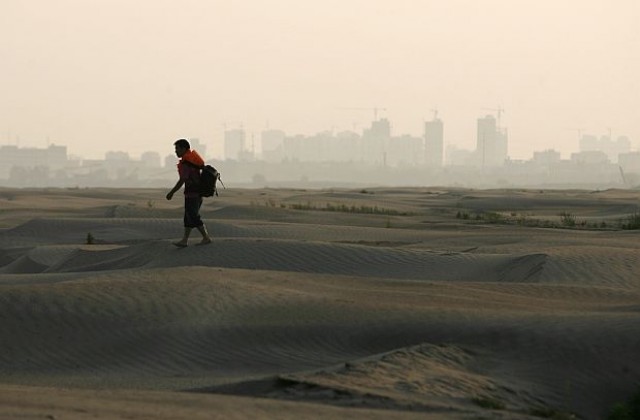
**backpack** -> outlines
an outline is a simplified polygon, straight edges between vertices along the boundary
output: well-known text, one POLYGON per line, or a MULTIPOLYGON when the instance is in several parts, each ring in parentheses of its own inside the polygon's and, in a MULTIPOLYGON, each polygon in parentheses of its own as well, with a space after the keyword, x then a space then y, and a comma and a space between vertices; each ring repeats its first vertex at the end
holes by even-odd
POLYGON ((200 169, 200 176, 198 182, 198 187, 199 193, 201 197, 207 197, 218 196, 217 185, 218 180, 225 189, 226 189, 221 180, 221 174, 214 167, 210 165, 198 166, 193 163, 188 161, 183 161, 190 166, 200 169))
POLYGON ((210 165, 205 165, 201 170, 199 186, 199 190, 200 196, 205 197, 218 196, 217 187, 217 181, 221 181, 220 182, 225 189, 224 185, 221 180, 221 175, 215 168, 210 165))

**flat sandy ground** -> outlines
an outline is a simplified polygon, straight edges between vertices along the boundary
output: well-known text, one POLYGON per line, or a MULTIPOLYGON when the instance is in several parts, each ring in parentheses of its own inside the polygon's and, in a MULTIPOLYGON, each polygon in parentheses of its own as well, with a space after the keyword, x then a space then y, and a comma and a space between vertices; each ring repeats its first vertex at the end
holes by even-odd
POLYGON ((193 232, 190 246, 181 250, 172 244, 182 233, 182 197, 164 200, 165 190, 88 189, 0 190, 0 418, 36 419, 125 418, 349 418, 508 419, 549 417, 603 419, 614 404, 630 397, 640 386, 640 231, 619 228, 640 206, 638 190, 581 191, 424 189, 311 190, 229 189, 206 201, 201 212, 215 240, 210 245, 198 246, 199 233, 193 232))

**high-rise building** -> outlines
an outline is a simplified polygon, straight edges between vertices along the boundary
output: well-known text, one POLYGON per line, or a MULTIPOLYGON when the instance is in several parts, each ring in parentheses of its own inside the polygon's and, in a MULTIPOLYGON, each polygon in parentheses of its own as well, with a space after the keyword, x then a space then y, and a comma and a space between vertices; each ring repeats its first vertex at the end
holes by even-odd
POLYGON ((362 157, 365 162, 380 164, 385 164, 386 160, 385 151, 391 137, 390 123, 388 119, 384 118, 373 122, 370 129, 365 129, 362 138, 362 157))
POLYGON ((496 119, 491 115, 487 115, 486 117, 478 119, 477 126, 477 143, 476 152, 477 164, 482 167, 495 167, 502 166, 507 158, 507 131, 497 126, 496 119))
POLYGON ((226 130, 224 133, 224 153, 225 159, 230 160, 240 160, 242 152, 245 150, 246 134, 244 129, 234 129, 232 130, 226 130))
POLYGON ((438 118, 434 118, 433 120, 425 123, 424 144, 425 158, 424 160, 427 167, 432 168, 437 168, 442 166, 443 162, 444 141, 443 138, 443 122, 438 118))

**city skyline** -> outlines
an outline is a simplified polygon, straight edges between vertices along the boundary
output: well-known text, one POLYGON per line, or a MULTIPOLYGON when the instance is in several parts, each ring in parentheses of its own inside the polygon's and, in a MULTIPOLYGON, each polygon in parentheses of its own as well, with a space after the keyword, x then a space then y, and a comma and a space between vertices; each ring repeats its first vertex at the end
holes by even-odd
POLYGON ((146 150, 170 150, 176 137, 198 137, 210 144, 212 155, 221 155, 222 129, 243 123, 248 132, 258 133, 266 127, 280 127, 290 133, 312 134, 328 129, 361 131, 377 112, 392 121, 394 135, 419 134, 435 108, 447 125, 446 143, 468 150, 475 146, 476 119, 502 107, 502 124, 510 130, 509 156, 523 160, 537 150, 558 149, 564 156, 578 147, 579 132, 625 134, 639 147, 640 71, 640 4, 632 0, 538 1, 476 0, 428 1, 402 0, 362 0, 311 2, 276 0, 264 3, 247 1, 126 1, 36 0, 28 2, 4 2, 0 7, 0 92, 0 138, 13 145, 18 135, 22 146, 42 147, 49 143, 64 143, 81 156, 96 158, 110 149, 125 150, 136 156, 146 150))
MULTIPOLYGON (((248 147, 244 151, 256 151, 259 155, 262 151, 262 145, 260 141, 256 141, 264 131, 279 130, 291 135, 308 137, 327 132, 335 133, 344 132, 352 132, 361 136, 367 128, 366 124, 371 124, 374 120, 349 127, 339 127, 336 123, 315 132, 292 132, 283 127, 271 127, 268 121, 264 127, 248 127, 242 120, 232 123, 222 122, 219 130, 211 135, 198 136, 183 135, 168 139, 162 144, 147 149, 141 148, 134 149, 132 156, 139 155, 150 150, 163 154, 165 149, 171 154, 173 142, 179 138, 196 139, 209 147, 211 151, 210 157, 216 159, 225 159, 225 132, 243 130, 247 146, 253 143, 254 150, 248 147)), ((536 148, 535 144, 526 151, 522 151, 515 156, 509 152, 508 157, 515 160, 525 160, 530 158, 537 152, 548 150, 559 151, 564 158, 579 150, 584 136, 597 138, 606 137, 613 139, 620 137, 629 138, 632 150, 640 150, 640 140, 632 137, 623 132, 614 132, 611 127, 605 127, 599 131, 580 128, 567 128, 562 131, 573 132, 571 136, 576 137, 563 147, 554 147, 536 148)), ((49 137, 43 140, 26 139, 17 134, 11 134, 9 129, 4 136, 0 132, 0 145, 9 145, 21 147, 32 147, 39 148, 63 144, 65 140, 59 141, 54 141, 49 137)), ((425 118, 421 120, 422 132, 398 132, 393 121, 390 121, 392 137, 409 136, 424 136, 424 126, 436 120, 442 122, 438 109, 432 109, 433 116, 431 120, 425 118)), ((445 134, 444 141, 444 148, 456 148, 464 150, 471 150, 477 147, 477 126, 474 125, 474 131, 471 138, 466 140, 462 144, 450 141, 445 134)), ((109 152, 118 151, 129 151, 125 149, 110 148, 105 147, 92 147, 91 152, 85 155, 81 154, 78 150, 69 150, 73 155, 89 159, 99 159, 109 152)), ((491 117, 495 118, 500 129, 505 130, 510 128, 501 124, 500 115, 507 110, 498 106, 492 109, 486 108, 487 113, 479 113, 474 122, 484 118, 491 117)), ((384 111, 376 107, 369 108, 355 108, 369 110, 377 114, 384 111)), ((108 144, 119 144, 116 142, 108 142, 108 144)), ((547 144, 542 141, 541 145, 547 144)))
MULTIPOLYGON (((207 141, 197 137, 182 137, 189 141, 192 147, 208 160, 227 161, 264 161, 275 162, 292 159, 313 162, 360 162, 386 166, 385 157, 394 153, 393 148, 402 147, 402 142, 415 142, 420 150, 408 152, 419 158, 409 165, 437 168, 450 165, 460 159, 449 155, 462 153, 473 155, 473 162, 452 164, 461 166, 500 167, 509 161, 520 162, 536 160, 538 156, 551 153, 559 160, 573 159, 575 154, 586 152, 602 152, 610 162, 617 163, 619 153, 640 153, 640 149, 634 147, 630 138, 623 134, 614 137, 611 132, 600 135, 580 131, 576 149, 569 150, 568 157, 555 148, 533 150, 532 155, 517 159, 509 155, 509 137, 507 128, 500 125, 500 120, 491 113, 477 119, 475 147, 465 149, 446 142, 445 125, 435 112, 432 120, 424 122, 423 133, 419 136, 407 134, 399 135, 391 132, 392 123, 384 117, 370 122, 371 126, 358 133, 347 130, 340 132, 333 130, 323 130, 311 135, 291 134, 277 127, 265 129, 258 133, 249 133, 242 127, 224 130, 221 143, 224 147, 221 153, 215 155, 208 153, 211 146, 207 141), (296 148, 307 148, 306 157, 288 155, 277 149, 290 148, 296 143, 296 148), (356 149, 347 147, 354 142, 358 144, 356 149), (320 155, 314 149, 318 148, 325 149, 320 155), (331 142, 323 145, 327 139, 331 142), (328 151, 335 148, 335 152, 328 151)), ((25 161, 26 167, 41 165, 42 152, 52 150, 59 154, 61 150, 73 161, 95 161, 144 160, 146 155, 152 154, 166 162, 179 160, 173 151, 149 149, 136 154, 126 150, 108 149, 100 156, 90 157, 80 155, 69 149, 66 144, 48 142, 46 147, 24 146, 8 143, 0 145, 1 150, 34 151, 37 160, 30 164, 25 161)), ((392 166, 403 165, 403 160, 396 160, 392 166)), ((10 157, 6 164, 14 164, 10 157)))

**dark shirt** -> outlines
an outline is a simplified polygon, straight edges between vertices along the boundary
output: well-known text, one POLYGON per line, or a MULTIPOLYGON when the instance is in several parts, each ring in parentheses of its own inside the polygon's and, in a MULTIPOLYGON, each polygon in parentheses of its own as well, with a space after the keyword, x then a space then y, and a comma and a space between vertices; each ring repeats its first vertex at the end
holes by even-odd
POLYGON ((197 183, 199 179, 200 174, 200 170, 186 163, 180 162, 178 165, 178 170, 180 178, 185 183, 184 194, 187 197, 200 197, 197 183))

